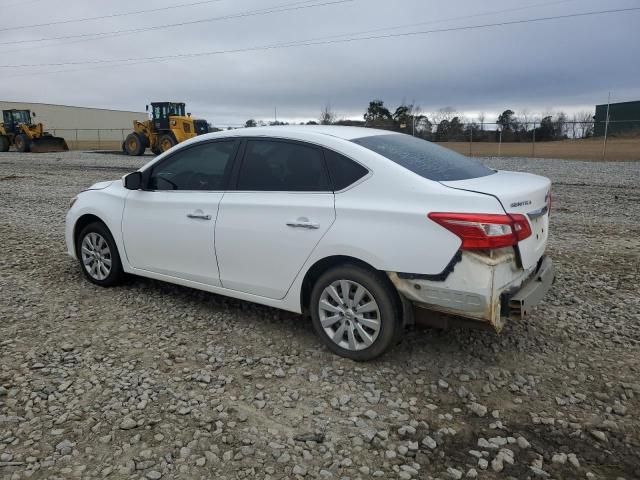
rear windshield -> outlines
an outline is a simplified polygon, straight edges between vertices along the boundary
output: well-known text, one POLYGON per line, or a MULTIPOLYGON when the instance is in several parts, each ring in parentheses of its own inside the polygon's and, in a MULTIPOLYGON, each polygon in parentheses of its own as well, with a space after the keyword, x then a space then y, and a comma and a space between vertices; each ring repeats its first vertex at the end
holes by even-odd
POLYGON ((387 134, 370 136, 354 139, 352 141, 387 158, 409 170, 425 178, 436 181, 449 181, 462 180, 492 175, 495 171, 470 158, 422 139, 403 134, 387 134))

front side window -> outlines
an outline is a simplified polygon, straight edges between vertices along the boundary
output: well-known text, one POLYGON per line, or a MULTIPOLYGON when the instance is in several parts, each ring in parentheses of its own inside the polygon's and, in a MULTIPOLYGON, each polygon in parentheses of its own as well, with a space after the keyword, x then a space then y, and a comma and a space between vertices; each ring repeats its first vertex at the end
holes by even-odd
POLYGON ((323 153, 320 149, 302 144, 268 140, 248 140, 245 153, 239 173, 237 190, 262 191, 330 191, 328 176, 324 163, 323 153))
POLYGON ((351 141, 383 156, 409 170, 425 178, 436 181, 449 181, 462 180, 486 176, 495 173, 495 171, 472 159, 446 148, 434 144, 425 140, 402 134, 384 134, 358 138, 351 141))
POLYGON ((151 190, 194 190, 217 191, 225 189, 225 180, 228 175, 237 146, 238 140, 230 140, 198 144, 179 151, 153 169, 150 178, 149 186, 151 190))

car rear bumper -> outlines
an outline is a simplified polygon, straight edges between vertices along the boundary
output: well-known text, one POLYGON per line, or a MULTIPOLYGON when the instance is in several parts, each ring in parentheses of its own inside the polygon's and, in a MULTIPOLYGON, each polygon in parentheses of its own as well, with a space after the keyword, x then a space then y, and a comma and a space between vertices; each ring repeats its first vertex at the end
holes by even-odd
POLYGON ((529 313, 529 311, 539 303, 549 290, 555 279, 555 270, 552 261, 549 257, 543 256, 537 270, 532 277, 522 284, 518 291, 511 295, 506 295, 502 302, 507 305, 509 318, 522 318, 529 313))
POLYGON ((533 307, 541 301, 553 282, 555 274, 551 259, 543 256, 538 263, 526 271, 518 266, 513 249, 504 249, 493 252, 492 256, 471 252, 462 252, 458 260, 444 277, 421 275, 414 275, 388 272, 389 277, 403 298, 419 310, 428 310, 483 323, 500 332, 508 318, 521 318, 530 312, 533 307))

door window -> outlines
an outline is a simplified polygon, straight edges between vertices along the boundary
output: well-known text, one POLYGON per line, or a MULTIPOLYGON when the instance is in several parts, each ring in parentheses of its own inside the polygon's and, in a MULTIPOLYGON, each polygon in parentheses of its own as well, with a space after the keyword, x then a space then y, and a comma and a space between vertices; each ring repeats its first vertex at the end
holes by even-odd
POLYGON ((149 185, 151 190, 194 190, 217 191, 225 189, 226 180, 238 143, 237 139, 199 144, 179 151, 154 168, 151 173, 149 185))
POLYGON ((317 148, 297 143, 269 140, 251 140, 247 142, 245 155, 239 172, 237 190, 262 191, 330 191, 327 172, 324 163, 322 151, 317 148))

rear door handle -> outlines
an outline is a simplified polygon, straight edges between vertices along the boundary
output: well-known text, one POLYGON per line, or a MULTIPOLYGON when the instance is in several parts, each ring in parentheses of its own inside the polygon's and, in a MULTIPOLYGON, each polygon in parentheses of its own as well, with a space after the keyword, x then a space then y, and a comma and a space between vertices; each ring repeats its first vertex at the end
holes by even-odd
POLYGON ((295 222, 288 222, 285 224, 289 227, 295 228, 314 229, 319 229, 320 225, 315 223, 307 222, 301 222, 297 221, 295 222))
POLYGON ((192 219, 211 220, 211 215, 197 212, 198 213, 191 213, 187 214, 187 217, 192 219))

